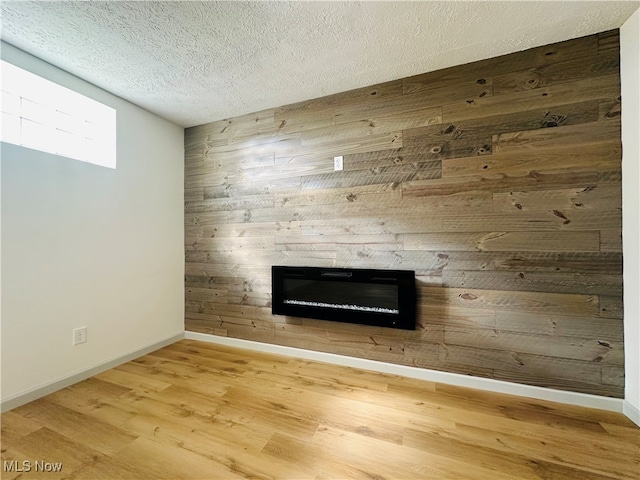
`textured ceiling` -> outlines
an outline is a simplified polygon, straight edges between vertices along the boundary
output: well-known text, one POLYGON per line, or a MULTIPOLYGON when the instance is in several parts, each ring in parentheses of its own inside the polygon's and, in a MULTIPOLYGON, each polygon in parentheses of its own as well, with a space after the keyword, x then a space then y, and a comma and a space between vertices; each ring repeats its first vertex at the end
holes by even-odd
POLYGON ((2 15, 2 40, 13 45, 182 126, 191 126, 451 66, 619 27, 640 4, 636 1, 507 1, 311 2, 221 1, 187 2, 130 1, 56 2, 3 0, 0 4, 2 15))

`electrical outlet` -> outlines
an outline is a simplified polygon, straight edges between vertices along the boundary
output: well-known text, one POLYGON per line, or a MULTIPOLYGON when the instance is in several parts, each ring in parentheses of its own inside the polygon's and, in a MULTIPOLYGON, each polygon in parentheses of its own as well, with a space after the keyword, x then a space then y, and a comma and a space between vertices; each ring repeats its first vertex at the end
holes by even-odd
POLYGON ((85 327, 81 327, 73 330, 73 345, 76 345, 84 343, 87 341, 87 328, 85 327))
POLYGON ((334 171, 339 171, 343 170, 343 156, 338 156, 334 157, 334 171))

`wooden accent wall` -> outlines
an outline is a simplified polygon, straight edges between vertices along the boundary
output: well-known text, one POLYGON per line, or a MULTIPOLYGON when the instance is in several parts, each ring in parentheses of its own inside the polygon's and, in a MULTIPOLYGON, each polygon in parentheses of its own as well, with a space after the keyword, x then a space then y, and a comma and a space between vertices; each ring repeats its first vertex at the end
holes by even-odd
POLYGON ((186 129, 185 139, 186 326, 188 330, 547 387, 617 397, 623 397, 620 90, 618 34, 617 30, 186 129), (414 332, 271 315, 270 265, 415 269, 419 288, 418 329, 414 332), (344 171, 333 172, 333 156, 344 155, 344 171))

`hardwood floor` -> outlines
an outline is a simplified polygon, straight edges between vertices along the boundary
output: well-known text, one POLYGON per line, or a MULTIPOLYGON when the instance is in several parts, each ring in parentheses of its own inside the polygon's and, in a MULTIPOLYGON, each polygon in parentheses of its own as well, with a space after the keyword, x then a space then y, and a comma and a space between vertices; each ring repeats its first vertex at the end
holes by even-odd
POLYGON ((188 340, 184 340, 1 415, 3 478, 144 479, 361 479, 365 480, 442 478, 455 479, 640 479, 640 429, 620 414, 491 393, 188 340))

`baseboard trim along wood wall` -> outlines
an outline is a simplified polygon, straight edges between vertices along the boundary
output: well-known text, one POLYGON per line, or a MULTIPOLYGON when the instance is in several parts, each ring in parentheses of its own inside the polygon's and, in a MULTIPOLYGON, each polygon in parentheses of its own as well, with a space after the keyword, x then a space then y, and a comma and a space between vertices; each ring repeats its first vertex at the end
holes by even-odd
POLYGON ((68 376, 57 379, 24 392, 2 399, 0 406, 0 414, 47 395, 56 391, 67 387, 112 368, 176 342, 184 338, 183 332, 181 332, 143 347, 94 366, 80 371, 68 376))
POLYGON ((5 412, 88 378, 183 339, 188 339, 299 358, 407 377, 488 391, 561 403, 622 413, 640 426, 640 412, 628 401, 614 398, 519 384, 461 374, 432 370, 328 353, 221 336, 185 331, 90 368, 5 399, 0 404, 0 413, 5 412))
POLYGON ((640 427, 640 410, 635 407, 632 403, 625 399, 622 406, 622 413, 640 427))
POLYGON ((623 408, 623 400, 614 398, 526 385, 454 373, 426 369, 328 353, 228 337, 185 331, 185 338, 234 347, 328 363, 430 381, 512 395, 556 402, 572 405, 611 411, 623 413, 636 423, 631 410, 633 406, 626 401, 623 408))

